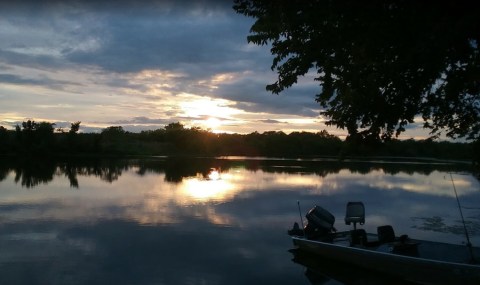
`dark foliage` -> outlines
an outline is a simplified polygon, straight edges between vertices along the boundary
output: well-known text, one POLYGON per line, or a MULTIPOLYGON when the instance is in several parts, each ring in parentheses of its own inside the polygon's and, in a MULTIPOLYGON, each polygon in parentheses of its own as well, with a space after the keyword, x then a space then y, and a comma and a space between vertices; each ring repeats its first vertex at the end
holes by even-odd
POLYGON ((415 141, 411 140, 402 141, 398 140, 391 140, 384 142, 368 143, 351 139, 344 141, 324 130, 316 133, 304 132, 293 132, 289 134, 276 131, 260 133, 256 132, 248 134, 217 134, 198 128, 185 128, 181 123, 172 123, 160 129, 138 133, 129 133, 119 126, 112 126, 105 129, 100 133, 79 133, 79 124, 75 126, 75 131, 61 132, 54 132, 53 123, 43 122, 38 124, 33 121, 23 123, 23 129, 18 126, 15 131, 10 131, 4 128, 0 128, 0 155, 39 156, 98 156, 139 155, 212 156, 232 156, 237 155, 246 156, 297 157, 327 156, 342 159, 352 156, 428 157, 433 158, 470 160, 478 157, 478 143, 464 143, 436 142, 432 140, 415 141))
POLYGON ((400 133, 417 118, 424 117, 424 126, 431 129, 432 135, 437 136, 443 132, 451 138, 463 137, 474 140, 480 137, 480 20, 476 1, 413 1, 393 0, 371 1, 341 0, 317 0, 313 1, 293 0, 235 0, 234 9, 239 13, 256 19, 247 38, 249 42, 259 45, 270 45, 273 58, 272 69, 278 72, 277 81, 267 86, 267 90, 277 94, 297 83, 298 77, 313 71, 321 87, 316 99, 324 109, 321 114, 329 118, 328 124, 347 130, 350 136, 370 140, 387 140, 400 133))

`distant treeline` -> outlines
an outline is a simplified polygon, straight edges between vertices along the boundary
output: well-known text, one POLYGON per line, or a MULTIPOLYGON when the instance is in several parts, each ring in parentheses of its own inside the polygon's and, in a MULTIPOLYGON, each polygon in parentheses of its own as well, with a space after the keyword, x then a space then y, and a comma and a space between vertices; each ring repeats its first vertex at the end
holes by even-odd
POLYGON ((72 123, 69 130, 55 129, 54 124, 47 122, 38 123, 30 120, 16 126, 16 130, 8 130, 0 125, 0 154, 5 155, 51 156, 72 155, 191 155, 222 156, 231 155, 254 156, 297 157, 306 156, 331 156, 341 158, 352 156, 379 156, 426 157, 444 159, 480 160, 478 156, 478 143, 464 143, 438 142, 431 140, 392 140, 385 142, 366 142, 350 139, 342 140, 324 130, 316 133, 306 132, 293 132, 289 134, 277 131, 273 131, 261 133, 255 132, 248 134, 218 134, 197 127, 187 128, 180 123, 171 123, 160 129, 135 133, 127 132, 120 126, 112 126, 105 129, 100 133, 79 133, 80 122, 72 123))

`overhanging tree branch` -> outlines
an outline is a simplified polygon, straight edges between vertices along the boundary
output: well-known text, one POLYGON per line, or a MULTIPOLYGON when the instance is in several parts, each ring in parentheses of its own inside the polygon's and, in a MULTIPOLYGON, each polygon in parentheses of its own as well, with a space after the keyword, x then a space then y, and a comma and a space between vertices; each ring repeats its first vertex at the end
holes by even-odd
POLYGON ((314 1, 292 0, 235 0, 234 9, 239 13, 256 19, 247 38, 249 42, 259 45, 271 44, 271 52, 274 57, 271 68, 279 74, 275 83, 267 85, 267 90, 277 94, 297 83, 298 78, 315 68, 320 88, 315 100, 325 109, 320 113, 328 118, 327 124, 348 130, 348 134, 386 140, 405 131, 407 125, 413 123, 415 118, 421 116, 434 137, 443 132, 453 138, 478 139, 480 126, 479 96, 480 92, 480 19, 477 15, 476 3, 468 1, 409 1, 391 0, 362 2, 353 0, 320 0, 314 1))

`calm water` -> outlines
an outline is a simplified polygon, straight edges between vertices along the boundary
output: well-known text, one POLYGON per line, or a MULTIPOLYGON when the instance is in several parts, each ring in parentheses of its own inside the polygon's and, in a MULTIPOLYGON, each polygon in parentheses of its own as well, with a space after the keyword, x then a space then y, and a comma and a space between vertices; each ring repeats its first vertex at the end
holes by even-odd
POLYGON ((291 242, 285 231, 299 218, 297 200, 301 204, 303 213, 317 204, 331 211, 336 217, 335 227, 340 230, 350 229, 342 222, 347 201, 363 201, 366 207, 366 230, 375 231, 378 225, 392 224, 396 233, 414 237, 461 244, 465 239, 449 172, 453 176, 473 244, 480 247, 480 186, 478 180, 470 174, 468 165, 394 161, 355 161, 339 162, 319 159, 313 160, 249 159, 232 157, 221 159, 179 159, 153 158, 138 160, 13 161, 0 159, 0 284, 311 284, 343 284, 338 281, 304 275, 306 269, 292 261, 291 242), (212 166, 220 170, 219 179, 208 179, 212 166))

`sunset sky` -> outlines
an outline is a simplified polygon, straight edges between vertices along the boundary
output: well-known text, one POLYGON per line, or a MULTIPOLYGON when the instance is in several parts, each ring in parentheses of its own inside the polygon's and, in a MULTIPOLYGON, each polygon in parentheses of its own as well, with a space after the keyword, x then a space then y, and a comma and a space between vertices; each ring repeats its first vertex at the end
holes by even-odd
MULTIPOLYGON (((271 131, 303 131, 316 132, 325 129, 332 134, 343 136, 345 131, 324 125, 325 119, 319 116, 320 108, 314 99, 320 88, 311 76, 306 76, 295 86, 280 95, 273 95, 265 90, 265 85, 275 82, 275 73, 270 70, 272 59, 268 46, 259 47, 247 43, 246 37, 254 20, 235 13, 230 1, 91 1, 33 1, 22 4, 1 3, 0 11, 0 125, 10 129, 27 119, 57 123, 56 127, 69 128, 71 122, 81 121, 81 132, 99 131, 107 126, 121 126, 129 132, 161 128, 167 124, 178 121, 189 127, 195 126, 220 132, 245 133, 271 131)), ((407 138, 421 136, 425 132, 413 127, 403 136, 407 138)))

